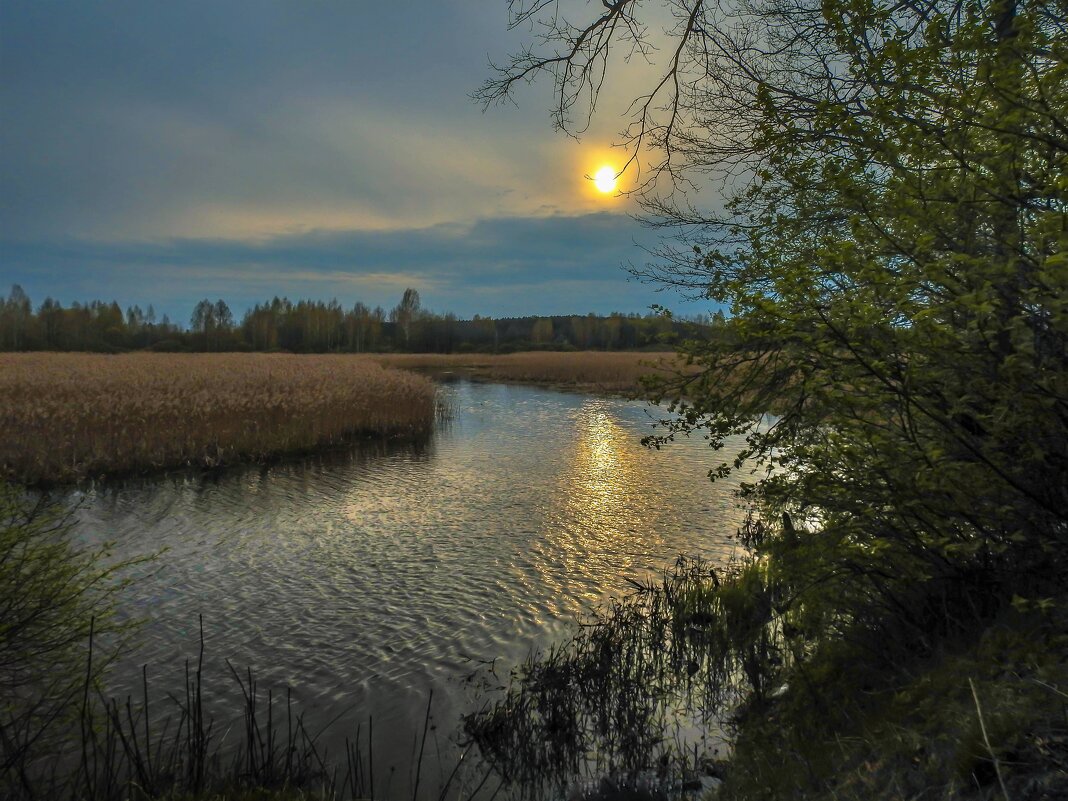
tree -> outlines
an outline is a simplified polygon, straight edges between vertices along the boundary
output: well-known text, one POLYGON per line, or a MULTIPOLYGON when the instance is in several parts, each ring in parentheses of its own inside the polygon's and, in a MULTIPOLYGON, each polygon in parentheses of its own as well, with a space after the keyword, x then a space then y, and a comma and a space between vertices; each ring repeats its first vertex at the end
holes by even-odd
POLYGON ((762 641, 776 658, 727 680, 758 709, 770 688, 796 677, 832 645, 849 644, 875 662, 891 664, 910 649, 929 653, 948 637, 988 620, 1011 599, 1062 595, 1068 530, 1068 46, 1068 16, 1064 2, 1014 0, 900 3, 885 0, 757 1, 734 6, 691 0, 651 4, 603 2, 595 19, 570 25, 551 3, 511 4, 514 23, 544 31, 540 45, 517 55, 479 95, 487 104, 505 98, 522 82, 546 73, 556 84, 555 124, 574 133, 594 107, 616 45, 652 54, 643 15, 652 4, 675 13, 667 63, 642 98, 626 137, 635 170, 650 156, 640 196, 650 223, 690 232, 638 274, 731 308, 722 336, 685 342, 682 351, 700 370, 653 387, 680 414, 652 444, 661 445, 676 433, 703 430, 717 449, 731 436, 747 437, 743 456, 713 472, 716 479, 747 462, 763 471, 742 493, 757 515, 747 533, 757 571, 745 573, 765 640, 726 626, 722 603, 706 626, 725 625, 718 643, 733 659, 762 641), (685 190, 715 177, 730 199, 722 213, 697 210, 685 190))
POLYGON ((205 334, 214 326, 215 318, 215 308, 209 300, 205 299, 197 303, 190 318, 190 326, 194 332, 205 334))
POLYGON ((127 333, 125 317, 117 302, 105 303, 97 301, 90 305, 90 310, 96 347, 105 350, 116 350, 125 346, 127 333))
POLYGON ((216 326, 223 329, 228 330, 232 329, 234 322, 232 313, 225 301, 219 298, 214 305, 213 310, 213 317, 216 326))
POLYGON ((214 303, 204 298, 195 307, 190 320, 190 326, 194 332, 201 334, 205 349, 210 350, 219 350, 223 340, 232 333, 234 322, 232 314, 227 304, 221 298, 214 303))
POLYGON ((414 288, 407 288, 404 292, 400 303, 391 311, 391 320, 399 326, 403 334, 406 349, 410 342, 412 325, 419 312, 421 304, 419 294, 414 288))
POLYGON ((26 347, 29 326, 32 320, 32 303, 20 285, 16 284, 11 287, 10 293, 6 301, 0 300, 0 347, 12 350, 20 350, 26 347))
POLYGON ((45 349, 59 349, 61 345, 59 336, 64 312, 60 303, 49 297, 41 305, 38 310, 38 319, 41 323, 45 349))
POLYGON ((531 335, 531 341, 536 344, 545 344, 552 341, 554 332, 552 321, 550 318, 539 318, 534 324, 531 335))

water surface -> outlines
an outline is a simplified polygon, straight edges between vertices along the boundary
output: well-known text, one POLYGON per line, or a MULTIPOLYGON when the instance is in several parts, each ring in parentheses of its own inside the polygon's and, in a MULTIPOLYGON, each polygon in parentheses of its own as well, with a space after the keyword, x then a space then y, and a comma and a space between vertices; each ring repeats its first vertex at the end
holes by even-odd
POLYGON ((444 386, 454 417, 423 447, 366 447, 282 464, 236 468, 212 477, 184 475, 102 486, 80 493, 79 532, 87 540, 113 539, 119 558, 165 550, 124 598, 122 614, 147 619, 140 645, 111 681, 114 692, 139 692, 140 664, 148 663, 150 682, 160 690, 180 691, 183 661, 197 656, 197 615, 204 615, 207 684, 213 701, 227 684, 224 658, 239 667, 252 666, 264 686, 289 686, 312 727, 342 718, 323 739, 337 751, 339 734, 372 714, 380 751, 403 761, 422 722, 428 691, 435 690, 435 736, 444 743, 460 712, 472 701, 463 678, 486 660, 505 666, 565 636, 581 615, 652 571, 660 571, 682 553, 726 560, 743 513, 732 496, 735 480, 710 484, 706 472, 732 453, 713 454, 700 439, 682 440, 656 452, 638 444, 661 411, 641 403, 507 385, 460 383, 444 386))

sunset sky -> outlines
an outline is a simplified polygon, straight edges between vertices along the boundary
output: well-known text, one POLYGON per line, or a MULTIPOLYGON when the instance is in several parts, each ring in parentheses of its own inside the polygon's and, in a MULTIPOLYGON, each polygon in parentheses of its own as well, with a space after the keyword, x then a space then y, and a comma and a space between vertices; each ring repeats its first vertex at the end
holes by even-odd
POLYGON ((709 309, 629 280, 621 264, 645 262, 657 236, 628 217, 634 202, 598 192, 586 175, 624 159, 610 145, 625 123, 623 99, 639 92, 637 71, 626 73, 605 99, 602 115, 579 143, 551 130, 549 84, 527 87, 516 96, 520 106, 483 110, 467 97, 489 75, 488 60, 503 60, 529 34, 507 31, 506 0, 413 0, 388 3, 359 0, 91 1, 7 0, 0 9, 0 292, 19 282, 36 303, 50 295, 65 303, 96 298, 155 306, 184 322, 200 297, 225 298, 236 311, 276 294, 392 306, 407 285, 418 289, 427 307, 464 316, 638 311, 658 302, 687 314, 709 309))

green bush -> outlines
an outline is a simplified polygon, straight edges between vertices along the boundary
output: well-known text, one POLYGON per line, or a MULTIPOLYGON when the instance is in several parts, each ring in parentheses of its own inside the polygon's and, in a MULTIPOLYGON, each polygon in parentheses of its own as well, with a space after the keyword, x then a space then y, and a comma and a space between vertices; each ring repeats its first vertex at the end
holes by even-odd
POLYGON ((124 629, 113 621, 113 599, 126 583, 118 574, 127 564, 112 563, 106 546, 85 549, 73 539, 73 521, 68 511, 41 498, 35 500, 14 487, 0 484, 0 789, 28 781, 35 765, 58 751, 80 715, 83 698, 120 646, 124 629), (89 661, 94 640, 97 649, 89 661))

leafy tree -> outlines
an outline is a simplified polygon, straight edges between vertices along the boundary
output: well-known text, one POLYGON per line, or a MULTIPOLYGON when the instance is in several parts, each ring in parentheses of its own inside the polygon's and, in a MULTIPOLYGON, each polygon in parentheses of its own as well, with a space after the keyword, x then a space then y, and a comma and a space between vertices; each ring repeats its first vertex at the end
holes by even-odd
MULTIPOLYGON (((682 349, 700 371, 653 387, 681 415, 653 445, 681 432, 703 431, 716 449, 730 436, 745 436, 747 445, 739 459, 712 472, 715 479, 747 463, 761 470, 742 493, 758 514, 746 534, 757 566, 744 574, 756 626, 730 627, 727 602, 714 605, 703 625, 722 634, 714 643, 739 659, 760 641, 766 656, 752 669, 716 673, 758 709, 771 687, 798 676, 833 645, 847 643, 875 663, 895 663, 911 651, 930 652, 948 636, 986 621, 1010 600, 1062 594, 1068 536, 1068 67, 1068 6, 1040 0, 896 3, 885 0, 762 0, 732 6, 691 0, 653 4, 622 0, 598 5, 596 18, 571 25, 549 3, 511 4, 515 23, 544 31, 540 44, 517 55, 480 93, 486 103, 506 98, 517 84, 545 73, 556 83, 556 125, 573 132, 594 107, 615 46, 652 54, 644 14, 657 5, 675 14, 666 66, 639 101, 627 138, 635 169, 651 155, 640 197, 652 221, 691 232, 639 274, 730 307, 725 336, 688 341, 682 349), (721 214, 690 206, 686 189, 706 180, 718 176, 730 200, 721 214)), ((728 585, 713 577, 703 583, 709 597, 720 598, 728 585)))
POLYGON ((193 331, 205 334, 214 326, 215 320, 215 310, 213 305, 209 300, 205 299, 197 303, 190 318, 190 326, 193 331))
POLYGON ((39 308, 37 316, 41 326, 44 342, 44 347, 48 349, 55 349, 61 347, 60 340, 60 332, 64 313, 60 303, 49 297, 44 300, 39 308))

